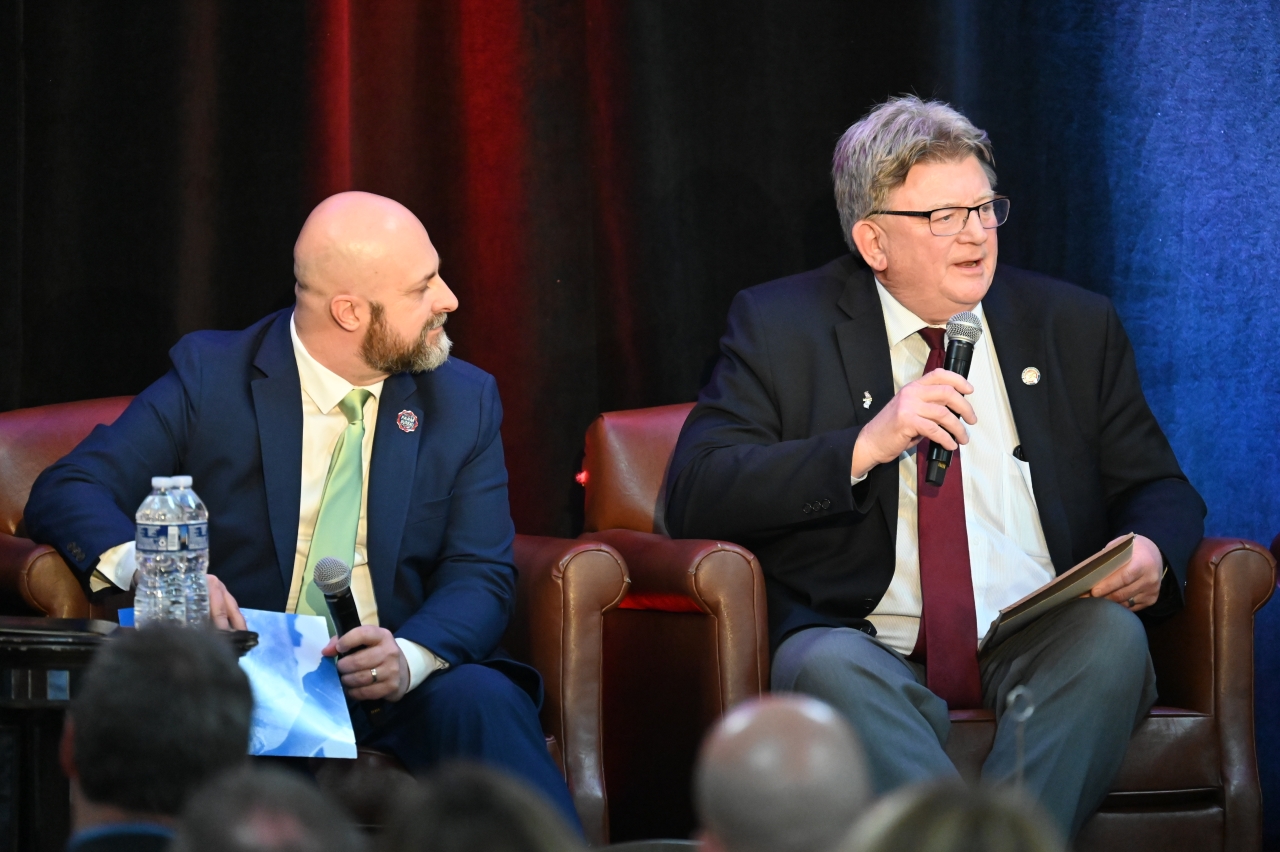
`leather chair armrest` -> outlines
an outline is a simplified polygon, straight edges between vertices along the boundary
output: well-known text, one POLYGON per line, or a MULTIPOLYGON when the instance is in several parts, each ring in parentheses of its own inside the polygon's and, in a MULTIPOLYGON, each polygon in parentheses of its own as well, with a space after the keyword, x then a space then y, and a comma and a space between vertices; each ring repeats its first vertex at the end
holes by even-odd
POLYGON ((1184 611, 1149 632, 1161 703, 1184 707, 1213 715, 1219 732, 1221 773, 1225 811, 1231 815, 1225 827, 1223 849, 1255 848, 1262 833, 1262 809, 1254 737, 1254 614, 1274 593, 1276 560, 1258 544, 1237 539, 1204 539, 1190 561, 1184 611))
POLYGON ((73 571, 51 546, 37 544, 25 538, 0 533, 0 597, 12 604, 19 604, 44 616, 62 618, 86 618, 90 616, 89 602, 73 571))
POLYGON ((583 534, 582 539, 607 543, 623 555, 631 577, 631 589, 619 608, 679 612, 702 612, 715 618, 722 711, 769 688, 769 657, 767 616, 764 583, 760 564, 751 552, 735 544, 710 540, 672 539, 657 534, 621 529, 613 529, 583 534))
POLYGON ((503 642, 515 657, 533 665, 543 676, 546 692, 542 714, 544 730, 554 736, 560 745, 566 777, 588 839, 594 846, 608 843, 608 813, 604 782, 602 720, 603 616, 624 598, 629 581, 626 563, 612 547, 594 542, 516 535, 515 560, 519 574, 516 610, 503 642))
POLYGON ((1189 562, 1184 609, 1149 631, 1151 651, 1157 674, 1160 703, 1220 716, 1224 710, 1242 703, 1252 709, 1253 663, 1253 615, 1270 597, 1275 587, 1275 559, 1257 543, 1238 539, 1205 538, 1189 562))

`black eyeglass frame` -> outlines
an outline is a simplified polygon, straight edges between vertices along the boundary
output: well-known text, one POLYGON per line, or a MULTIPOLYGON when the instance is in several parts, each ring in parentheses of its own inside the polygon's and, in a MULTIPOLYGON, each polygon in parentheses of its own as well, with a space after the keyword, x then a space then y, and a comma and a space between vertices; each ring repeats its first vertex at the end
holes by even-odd
MULTIPOLYGON (((968 218, 973 212, 997 201, 1010 202, 1009 197, 997 195, 980 204, 971 207, 957 206, 948 206, 927 211, 895 211, 879 210, 871 211, 870 215, 891 215, 924 218, 932 225, 931 217, 934 213, 944 210, 965 210, 965 217, 958 230, 951 234, 940 235, 934 234, 936 236, 953 236, 962 232, 967 226, 968 218)), ((983 229, 993 230, 1001 226, 1005 222, 1000 222, 989 228, 982 224, 983 229)), ((1009 205, 1006 205, 1004 221, 1007 221, 1009 205)), ((980 215, 979 219, 980 225, 982 221, 980 215)))

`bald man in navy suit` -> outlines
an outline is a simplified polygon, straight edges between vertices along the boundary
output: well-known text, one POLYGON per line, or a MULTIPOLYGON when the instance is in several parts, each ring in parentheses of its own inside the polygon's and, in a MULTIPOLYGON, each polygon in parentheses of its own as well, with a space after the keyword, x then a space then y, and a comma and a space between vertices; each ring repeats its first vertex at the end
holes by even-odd
POLYGON ((331 640, 325 654, 345 653, 336 665, 352 702, 386 701, 381 720, 366 726, 356 705, 362 743, 391 751, 414 771, 457 756, 490 762, 524 778, 577 821, 564 781, 547 751, 537 714, 542 686, 537 671, 506 658, 498 649, 514 600, 513 538, 500 433, 502 409, 493 377, 450 355, 443 324, 458 302, 440 274, 440 259, 419 219, 393 200, 354 191, 326 199, 308 218, 295 245, 296 304, 242 331, 191 333, 171 349, 172 370, 140 394, 112 426, 99 426, 81 445, 42 474, 34 485, 24 518, 32 538, 56 546, 94 594, 130 588, 135 568, 133 515, 155 475, 189 474, 210 511, 210 608, 217 626, 244 627, 238 606, 304 613, 315 598, 310 569, 334 539, 333 528, 346 529, 344 560, 353 565, 352 591, 363 625, 331 640), (345 470, 347 515, 327 521, 331 472, 345 470))

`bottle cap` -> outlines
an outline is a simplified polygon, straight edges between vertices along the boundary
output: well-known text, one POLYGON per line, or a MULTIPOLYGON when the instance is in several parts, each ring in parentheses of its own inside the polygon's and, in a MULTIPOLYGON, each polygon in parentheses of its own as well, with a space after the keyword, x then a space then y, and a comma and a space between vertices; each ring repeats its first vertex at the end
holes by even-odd
POLYGON ((167 489, 173 487, 173 481, 171 477, 156 476, 151 478, 151 485, 153 489, 167 489))
POLYGON ((194 479, 191 476, 183 475, 172 477, 172 479, 174 486, 180 488, 191 488, 194 479))

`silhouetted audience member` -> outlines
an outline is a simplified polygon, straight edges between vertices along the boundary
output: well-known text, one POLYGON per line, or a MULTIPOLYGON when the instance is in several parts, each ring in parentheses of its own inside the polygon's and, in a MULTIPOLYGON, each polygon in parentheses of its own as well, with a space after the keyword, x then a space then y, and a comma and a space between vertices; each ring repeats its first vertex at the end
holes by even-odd
POLYGON ((941 782, 906 788, 882 800, 858 824, 839 852, 1067 852, 1053 822, 1036 801, 1010 788, 970 787, 958 782, 941 782))
POLYGON ((380 852, 586 852, 582 841, 554 809, 537 794, 514 778, 487 767, 462 762, 445 766, 425 778, 422 783, 404 790, 393 808, 379 845, 380 852))
POLYGON ((246 761, 253 699, 249 684, 228 642, 211 632, 158 627, 137 631, 124 631, 104 643, 87 670, 80 690, 70 705, 60 749, 61 766, 71 781, 73 832, 68 848, 72 852, 152 851, 166 848, 177 818, 191 793, 217 774, 246 761))
POLYGON ((695 773, 695 802, 701 825, 701 838, 706 852, 825 852, 839 843, 871 800, 871 789, 863 751, 852 729, 831 707, 816 699, 795 695, 775 695, 744 703, 723 718, 702 745, 695 773))
POLYGON ((314 783, 300 774, 273 767, 256 767, 225 774, 194 795, 183 815, 170 852, 362 852, 365 848, 364 838, 347 819, 343 809, 327 799, 314 783))

